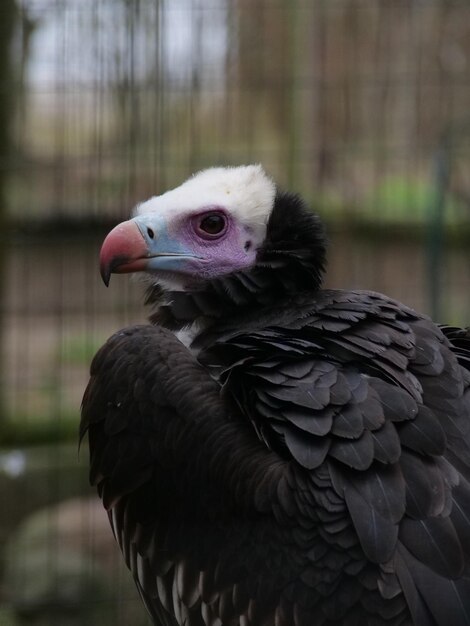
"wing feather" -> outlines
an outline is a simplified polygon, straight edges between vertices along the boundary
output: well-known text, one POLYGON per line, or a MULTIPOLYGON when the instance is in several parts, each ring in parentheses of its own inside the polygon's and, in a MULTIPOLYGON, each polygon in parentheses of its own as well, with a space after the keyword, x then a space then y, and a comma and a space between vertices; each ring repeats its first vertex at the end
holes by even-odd
MULTIPOLYGON (((470 499, 467 480, 470 476, 470 384, 464 368, 468 361, 468 335, 448 330, 450 344, 437 326, 403 306, 378 294, 324 292, 309 313, 280 325, 264 326, 261 331, 233 333, 232 337, 222 335, 203 350, 200 359, 215 372, 222 361, 225 369, 221 379, 228 394, 245 398, 241 409, 270 447, 308 471, 323 488, 328 484, 344 503, 343 519, 333 519, 334 508, 323 491, 314 495, 325 533, 347 552, 356 549, 351 527, 368 561, 389 567, 389 588, 383 577, 363 578, 362 584, 376 590, 364 600, 366 610, 383 614, 383 618, 392 619, 394 607, 400 615, 404 596, 416 623, 444 626, 443 605, 459 616, 456 623, 466 623, 469 600, 463 592, 468 588, 470 499), (446 588, 437 604, 426 585, 446 579, 446 588), (243 352, 251 359, 233 367, 243 352)), ((290 498, 287 509, 292 516, 296 506, 290 498)), ((308 506, 297 504, 298 510, 308 515, 308 506)), ((352 560, 350 571, 360 571, 352 560)), ((311 585, 319 573, 311 572, 311 585)))
MULTIPOLYGON (((90 476, 108 509, 115 536, 154 622, 165 625, 284 626, 318 624, 408 623, 411 619, 421 626, 460 626, 470 623, 470 387, 468 335, 437 326, 398 303, 372 292, 324 292, 315 301, 246 319, 242 330, 232 326, 209 329, 198 338, 199 362, 168 332, 153 327, 136 327, 117 334, 96 356, 85 398, 80 435, 89 434, 91 461, 90 476)), ((246 291, 254 287, 247 276, 241 283, 246 291)), ((233 285, 232 297, 237 299, 239 285, 233 285)))

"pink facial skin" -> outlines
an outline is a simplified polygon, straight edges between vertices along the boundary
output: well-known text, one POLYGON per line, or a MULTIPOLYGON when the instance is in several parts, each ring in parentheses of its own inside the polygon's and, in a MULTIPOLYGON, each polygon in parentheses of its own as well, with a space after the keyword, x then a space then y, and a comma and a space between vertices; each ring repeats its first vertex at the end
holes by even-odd
POLYGON ((208 280, 247 268, 254 264, 256 256, 256 247, 252 234, 248 228, 234 220, 232 216, 220 206, 203 208, 195 214, 183 217, 168 224, 168 237, 177 240, 189 252, 200 258, 194 258, 181 260, 181 271, 191 275, 194 279, 208 280), (204 217, 217 213, 225 218, 225 227, 220 234, 212 235, 202 232, 199 226, 204 217))

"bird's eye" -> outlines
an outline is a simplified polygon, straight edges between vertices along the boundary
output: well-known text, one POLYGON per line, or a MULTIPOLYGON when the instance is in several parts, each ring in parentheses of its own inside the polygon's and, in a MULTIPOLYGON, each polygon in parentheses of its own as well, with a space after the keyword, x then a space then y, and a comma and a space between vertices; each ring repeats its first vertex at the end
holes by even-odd
POLYGON ((199 230, 205 234, 211 236, 216 236, 221 234, 225 230, 226 226, 226 221, 225 216, 219 213, 214 213, 205 216, 201 219, 198 225, 199 230))

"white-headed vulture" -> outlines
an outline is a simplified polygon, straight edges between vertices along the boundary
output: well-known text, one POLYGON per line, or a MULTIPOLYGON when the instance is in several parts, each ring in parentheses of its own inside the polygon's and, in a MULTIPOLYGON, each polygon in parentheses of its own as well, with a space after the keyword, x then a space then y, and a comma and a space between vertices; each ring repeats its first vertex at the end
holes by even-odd
POLYGON ((141 272, 147 284, 147 303, 152 306, 151 324, 127 328, 114 334, 95 356, 83 402, 81 436, 89 438, 91 483, 97 486, 118 544, 154 623, 161 626, 350 626, 381 625, 456 626, 470 625, 470 331, 438 326, 425 316, 384 295, 367 291, 342 291, 322 288, 326 247, 323 224, 298 196, 279 191, 259 165, 203 170, 177 188, 138 205, 133 218, 115 227, 101 248, 101 273, 107 284, 111 273, 141 272))

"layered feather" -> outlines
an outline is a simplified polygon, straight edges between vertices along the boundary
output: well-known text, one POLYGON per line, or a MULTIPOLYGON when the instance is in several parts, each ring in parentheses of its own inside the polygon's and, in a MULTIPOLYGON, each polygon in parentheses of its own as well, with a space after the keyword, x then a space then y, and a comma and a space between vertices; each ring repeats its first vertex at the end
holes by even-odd
POLYGON ((167 330, 150 326, 131 327, 114 335, 95 357, 83 403, 81 437, 88 435, 90 446, 90 481, 97 487, 110 518, 115 537, 154 623, 163 626, 346 626, 370 624, 440 626, 470 624, 470 354, 468 331, 437 325, 399 303, 375 293, 321 290, 325 258, 325 237, 321 223, 296 196, 278 193, 266 229, 267 236, 252 269, 210 281, 196 292, 164 293, 158 285, 150 288, 147 301, 155 307, 153 322, 176 329, 197 321, 202 328, 189 351, 167 330))

